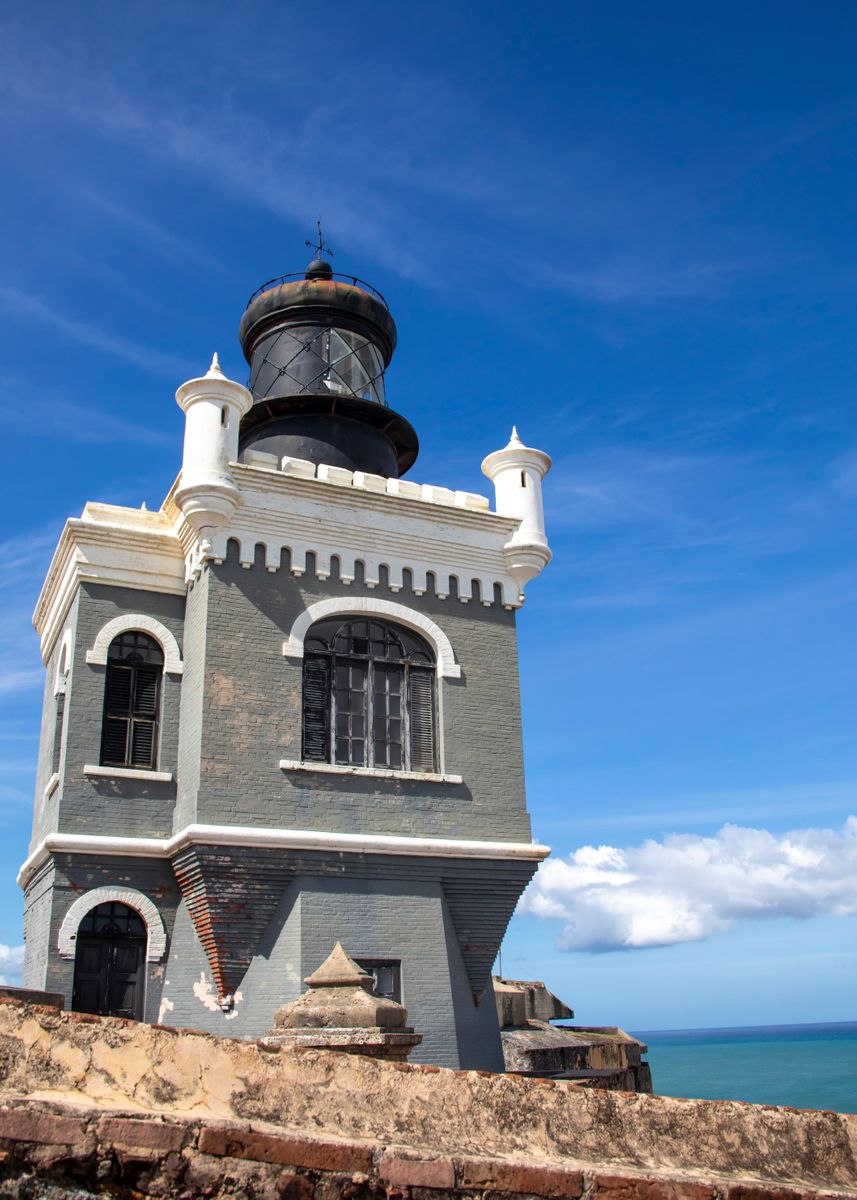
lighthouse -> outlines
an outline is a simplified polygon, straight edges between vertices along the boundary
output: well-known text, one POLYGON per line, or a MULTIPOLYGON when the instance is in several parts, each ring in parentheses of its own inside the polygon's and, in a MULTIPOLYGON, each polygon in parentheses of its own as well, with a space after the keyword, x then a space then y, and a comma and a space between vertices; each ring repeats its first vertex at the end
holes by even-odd
POLYGON ((238 335, 249 369, 248 387, 226 378, 216 358, 176 391, 186 427, 179 475, 156 513, 91 502, 64 527, 36 608, 46 682, 31 846, 18 878, 25 895, 26 986, 65 994, 67 1008, 257 1038, 339 942, 374 981, 375 992, 403 1004, 423 1040, 412 1058, 446 1066, 503 1070, 491 966, 516 902, 548 848, 533 842, 525 796, 515 622, 526 588, 550 561, 541 492, 550 459, 513 436, 481 463, 495 499, 417 480, 418 435, 387 397, 398 332, 385 298, 360 278, 335 274, 320 243, 306 271, 270 280, 249 297, 238 335))

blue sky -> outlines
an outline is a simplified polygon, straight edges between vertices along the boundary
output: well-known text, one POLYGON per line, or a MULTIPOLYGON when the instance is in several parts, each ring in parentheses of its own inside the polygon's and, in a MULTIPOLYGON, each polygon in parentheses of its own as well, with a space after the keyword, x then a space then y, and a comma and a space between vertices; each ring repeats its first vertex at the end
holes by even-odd
POLYGON ((547 980, 586 1022, 657 1028, 855 1018, 857 915, 857 764, 855 760, 855 325, 857 166, 857 15, 849 4, 591 4, 347 5, 334 2, 315 12, 302 4, 44 5, 0 17, 3 274, 0 284, 0 368, 5 529, 1 640, 0 943, 19 945, 21 903, 13 878, 28 843, 41 678, 30 613, 62 521, 90 499, 157 506, 179 467, 182 428, 174 387, 206 368, 215 348, 228 375, 246 378, 235 331, 246 297, 263 279, 304 266, 304 242, 320 213, 335 251, 334 266, 369 278, 390 300, 401 335, 387 394, 422 437, 415 479, 486 492, 478 463, 517 428, 555 458, 545 495, 555 562, 531 588, 520 621, 529 803, 535 831, 559 859, 531 893, 503 948, 506 975, 547 980))

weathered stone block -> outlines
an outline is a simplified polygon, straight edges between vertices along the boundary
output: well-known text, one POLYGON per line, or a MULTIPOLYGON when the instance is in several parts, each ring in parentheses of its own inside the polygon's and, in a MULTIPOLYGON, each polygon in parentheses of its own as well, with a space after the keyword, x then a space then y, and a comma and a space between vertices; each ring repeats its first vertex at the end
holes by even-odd
POLYGON ((99 1123, 97 1132, 99 1141, 127 1147, 155 1150, 165 1153, 179 1150, 183 1143, 185 1135, 184 1127, 157 1121, 129 1118, 104 1117, 99 1123))
POLYGON ((445 1158, 431 1159, 412 1158, 396 1155, 385 1155, 379 1162, 379 1174, 382 1181, 395 1187, 422 1187, 434 1189, 452 1189, 455 1184, 455 1171, 453 1161, 445 1158))
POLYGON ((695 1182, 619 1175, 599 1174, 595 1175, 592 1182, 591 1193, 593 1200, 715 1200, 715 1192, 713 1187, 695 1182))
POLYGON ((558 1168, 535 1166, 531 1164, 489 1160, 467 1160, 461 1164, 461 1182, 463 1187, 492 1189, 512 1193, 527 1193, 540 1196, 577 1198, 583 1194, 585 1180, 581 1171, 558 1168))
POLYGON ((33 1142, 51 1145, 75 1145, 84 1143, 87 1129, 85 1122, 76 1118, 20 1108, 0 1110, 0 1140, 33 1142))
POLYGON ((373 1147, 353 1143, 283 1136, 252 1130, 207 1126, 200 1132, 199 1147, 201 1152, 218 1156, 252 1159, 258 1161, 319 1170, 340 1171, 367 1171, 372 1164, 373 1147))

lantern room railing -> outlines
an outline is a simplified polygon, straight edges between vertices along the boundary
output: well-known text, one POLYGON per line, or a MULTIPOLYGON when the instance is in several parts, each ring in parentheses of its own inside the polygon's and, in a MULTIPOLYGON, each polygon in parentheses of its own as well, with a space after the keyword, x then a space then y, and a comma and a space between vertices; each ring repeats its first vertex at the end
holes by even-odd
MULTIPOLYGON (((345 282, 366 292, 380 301, 389 312, 389 306, 384 296, 370 284, 356 276, 335 272, 329 276, 330 280, 345 282)), ((260 295, 274 287, 292 282, 306 280, 305 272, 296 272, 272 278, 264 283, 251 294, 247 302, 247 307, 260 295)))

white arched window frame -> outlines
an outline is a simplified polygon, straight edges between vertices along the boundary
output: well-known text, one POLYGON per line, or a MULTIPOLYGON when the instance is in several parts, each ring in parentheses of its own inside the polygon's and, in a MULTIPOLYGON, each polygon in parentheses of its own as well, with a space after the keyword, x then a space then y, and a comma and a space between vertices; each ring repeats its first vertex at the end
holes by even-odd
POLYGON ((164 671, 169 674, 178 675, 183 674, 183 663, 178 643, 169 629, 158 620, 144 614, 124 614, 107 622, 97 633, 92 649, 86 652, 86 662, 91 665, 107 665, 109 648, 114 639, 120 634, 131 631, 140 631, 148 634, 158 642, 164 652, 164 671))
POLYGON ((438 678, 461 678, 461 667, 456 661, 452 645, 443 630, 425 614, 401 604, 371 597, 332 598, 316 602, 308 607, 293 623, 288 640, 283 643, 283 655, 290 658, 300 659, 304 658, 304 643, 308 631, 317 621, 336 616, 374 615, 397 622, 422 635, 435 652, 437 674, 438 678))
POLYGON ((155 904, 143 893, 133 888, 101 887, 84 893, 70 906, 63 920, 58 937, 58 953, 62 959, 75 959, 77 933, 82 920, 92 909, 105 902, 119 902, 135 910, 146 924, 148 936, 147 945, 147 961, 156 962, 162 959, 166 950, 166 932, 159 912, 155 904))

